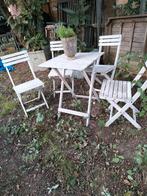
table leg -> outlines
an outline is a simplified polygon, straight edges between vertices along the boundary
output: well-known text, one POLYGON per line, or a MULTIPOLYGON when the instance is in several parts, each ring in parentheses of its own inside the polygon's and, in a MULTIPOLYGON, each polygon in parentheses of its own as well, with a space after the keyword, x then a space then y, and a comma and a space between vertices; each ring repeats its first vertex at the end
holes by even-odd
POLYGON ((63 76, 59 71, 59 70, 54 68, 54 69, 58 75, 61 80, 62 82, 63 80, 64 85, 68 88, 74 98, 77 99, 75 94, 73 90, 69 85, 65 79, 65 70, 62 72, 64 72, 63 76))
MULTIPOLYGON (((58 113, 58 119, 60 117, 61 113, 60 111, 59 113, 59 108, 61 108, 62 107, 63 97, 64 83, 63 79, 62 81, 61 79, 61 83, 60 96, 59 100, 58 113)), ((64 79, 65 75, 65 70, 63 70, 63 76, 62 76, 64 79)))
MULTIPOLYGON (((83 70, 83 74, 86 81, 90 88, 90 86, 91 82, 86 72, 84 71, 83 70)), ((97 101, 98 100, 99 102, 99 98, 97 93, 93 87, 92 89, 93 93, 97 101)))
POLYGON ((88 126, 89 125, 90 117, 91 106, 92 102, 91 104, 92 99, 93 85, 94 85, 95 77, 96 74, 94 69, 93 67, 92 73, 90 86, 89 93, 88 105, 87 112, 88 116, 86 122, 86 126, 88 126))

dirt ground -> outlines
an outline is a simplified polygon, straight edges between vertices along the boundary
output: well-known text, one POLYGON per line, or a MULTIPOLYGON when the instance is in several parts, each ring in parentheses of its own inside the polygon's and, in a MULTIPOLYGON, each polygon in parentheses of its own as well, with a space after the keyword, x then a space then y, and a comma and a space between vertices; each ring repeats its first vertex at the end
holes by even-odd
MULTIPOLYGON (((25 118, 24 114, 13 90, 6 72, 0 72, 0 155, 0 195, 44 196, 48 195, 59 196, 134 196, 147 196, 147 120, 146 116, 136 118, 142 127, 142 130, 137 130, 128 122, 123 117, 107 128, 103 126, 108 118, 107 103, 103 101, 99 102, 95 101, 93 103, 90 123, 89 127, 85 127, 85 120, 80 117, 62 114, 60 119, 57 119, 57 112, 59 96, 53 97, 51 80, 49 80, 47 71, 35 73, 45 84, 44 93, 50 108, 43 107, 35 111, 29 113, 29 118, 25 118)), ((72 99, 71 95, 65 95, 64 104, 81 111, 86 110, 86 101, 76 101, 72 99)), ((16 70, 11 73, 15 78, 16 84, 20 79, 22 83, 31 74, 25 69, 25 65, 16 66, 16 70)), ((81 79, 76 81, 77 92, 84 93, 89 91, 81 79)), ((60 80, 57 85, 60 86, 60 80)))

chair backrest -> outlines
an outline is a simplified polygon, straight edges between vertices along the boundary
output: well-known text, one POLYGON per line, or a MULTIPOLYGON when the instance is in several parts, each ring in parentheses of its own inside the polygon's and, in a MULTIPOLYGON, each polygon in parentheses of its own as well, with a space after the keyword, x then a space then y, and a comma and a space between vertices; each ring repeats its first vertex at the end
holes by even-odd
MULTIPOLYGON (((137 81, 141 80, 140 79, 144 74, 147 70, 147 62, 146 60, 145 64, 141 69, 134 79, 132 83, 132 88, 137 82, 137 81)), ((147 80, 145 80, 140 88, 140 91, 138 91, 134 94, 132 99, 134 103, 140 96, 141 94, 141 91, 145 91, 147 88, 147 80)))
POLYGON ((117 34, 115 35, 108 35, 100 36, 99 39, 99 45, 98 43, 99 47, 99 52, 102 52, 102 48, 106 46, 106 47, 113 46, 117 47, 116 54, 114 62, 114 66, 118 65, 117 64, 118 59, 119 55, 120 49, 121 44, 122 36, 121 34, 117 34))
POLYGON ((54 57, 54 52, 57 51, 63 51, 63 46, 62 41, 50 41, 50 48, 52 56, 53 59, 54 57))
POLYGON ((27 51, 25 49, 24 51, 18 52, 11 54, 10 54, 0 57, 2 61, 4 67, 5 67, 9 77, 11 81, 13 86, 15 86, 14 82, 12 78, 8 67, 11 65, 15 65, 20 63, 27 62, 31 71, 32 74, 34 78, 36 78, 35 74, 32 68, 29 60, 29 56, 27 51))

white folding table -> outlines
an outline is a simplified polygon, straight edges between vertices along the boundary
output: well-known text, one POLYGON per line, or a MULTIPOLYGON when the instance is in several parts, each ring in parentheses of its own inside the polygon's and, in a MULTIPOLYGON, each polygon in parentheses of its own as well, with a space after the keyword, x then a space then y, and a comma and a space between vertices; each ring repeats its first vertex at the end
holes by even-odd
POLYGON ((61 113, 66 113, 74 115, 80 116, 86 119, 86 126, 90 125, 89 124, 90 117, 91 103, 92 98, 92 94, 93 92, 94 96, 97 96, 97 94, 94 89, 93 86, 95 78, 95 76, 94 65, 93 68, 91 78, 91 80, 89 80, 85 71, 89 66, 95 63, 100 60, 101 55, 103 55, 103 53, 93 52, 84 52, 82 53, 77 53, 74 59, 71 59, 67 57, 63 54, 49 60, 39 65, 39 67, 42 67, 51 68, 55 70, 61 80, 61 86, 59 102, 58 111, 58 115, 59 117, 61 113), (62 107, 63 97, 63 93, 64 85, 69 89, 72 94, 73 97, 77 98, 77 97, 67 82, 64 76, 65 76, 65 71, 68 70, 79 71, 83 73, 83 75, 90 87, 89 91, 88 102, 87 112, 80 112, 75 110, 67 109, 62 107), (62 74, 60 73, 58 69, 63 70, 62 74))

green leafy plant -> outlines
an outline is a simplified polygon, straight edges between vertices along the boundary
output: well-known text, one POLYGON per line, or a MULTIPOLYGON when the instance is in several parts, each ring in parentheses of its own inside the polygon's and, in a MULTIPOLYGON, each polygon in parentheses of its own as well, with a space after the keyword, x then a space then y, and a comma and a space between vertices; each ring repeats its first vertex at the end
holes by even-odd
POLYGON ((35 138, 33 138, 33 140, 29 143, 27 147, 24 151, 23 156, 22 154, 22 159, 27 163, 29 163, 33 161, 38 157, 40 148, 41 146, 39 140, 35 138))
POLYGON ((125 54, 119 58, 118 63, 117 73, 115 77, 118 78, 124 77, 123 78, 123 79, 127 78, 127 79, 131 77, 134 73, 134 72, 138 72, 142 66, 143 66, 145 61, 146 61, 147 57, 145 54, 145 56, 136 54, 135 52, 129 52, 125 54))
POLYGON ((106 124, 105 120, 101 119, 98 120, 98 125, 100 128, 104 128, 105 126, 105 122, 106 124))
POLYGON ((5 116, 10 113, 14 110, 16 106, 16 102, 12 101, 9 101, 6 97, 1 94, 0 95, 0 112, 1 110, 0 114, 1 118, 3 116, 5 116))
POLYGON ((33 36, 29 37, 26 38, 26 45, 25 43, 26 48, 32 51, 36 51, 39 50, 44 49, 44 46, 48 44, 48 43, 43 34, 42 33, 38 33, 33 36))
POLYGON ((63 38, 67 38, 72 37, 76 35, 74 31, 71 27, 66 27, 63 25, 59 25, 56 30, 56 31, 57 36, 61 39, 63 38))
MULTIPOLYGON (((9 6, 11 4, 16 5, 21 11, 19 16, 15 17, 15 20, 11 15, 8 19, 8 23, 11 27, 13 31, 16 35, 20 42, 23 47, 27 46, 26 45, 26 42, 28 42, 28 37, 30 40, 32 36, 33 37, 37 35, 35 34, 41 33, 44 35, 43 25, 43 21, 42 12, 43 14, 42 5, 47 1, 45 0, 41 1, 39 0, 35 0, 31 1, 27 0, 26 1, 14 0, 7 0, 7 6, 9 6)), ((32 38, 35 39, 36 41, 36 38, 32 38)))
POLYGON ((68 24, 73 27, 75 31, 78 36, 78 46, 79 50, 80 50, 84 51, 86 48, 86 42, 85 44, 84 39, 85 30, 84 28, 89 21, 89 17, 90 18, 88 14, 88 11, 90 7, 87 2, 86 0, 80 0, 73 4, 74 9, 65 8, 61 9, 67 14, 68 20, 68 24))
POLYGON ((78 110, 81 111, 82 111, 82 104, 81 100, 73 100, 72 107, 73 107, 78 110))
POLYGON ((68 17, 68 23, 72 26, 77 30, 79 30, 75 28, 80 28, 81 25, 85 25, 87 20, 88 20, 88 14, 86 13, 88 10, 90 6, 87 4, 86 0, 80 0, 74 4, 74 9, 64 8, 62 10, 67 13, 68 17))
POLYGON ((145 145, 138 145, 135 152, 134 160, 136 164, 140 167, 143 166, 147 166, 147 144, 143 144, 145 145))
POLYGON ((114 155, 116 156, 112 158, 112 162, 117 164, 122 162, 124 159, 125 158, 121 155, 114 155))
POLYGON ((130 169, 127 170, 127 178, 131 184, 131 187, 134 188, 138 186, 138 183, 136 179, 135 180, 135 176, 138 172, 138 170, 135 166, 134 168, 130 169))
POLYGON ((138 90, 141 94, 141 107, 140 114, 139 112, 140 117, 147 116, 147 95, 145 91, 141 91, 143 90, 139 88, 138 90))
POLYGON ((44 119, 44 115, 42 113, 38 112, 37 111, 36 123, 42 123, 44 119))
POLYGON ((140 0, 128 0, 128 3, 124 4, 116 5, 117 4, 113 5, 113 8, 115 11, 116 16, 126 16, 135 15, 139 14, 140 2, 140 0))

